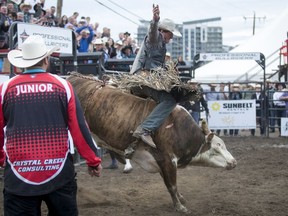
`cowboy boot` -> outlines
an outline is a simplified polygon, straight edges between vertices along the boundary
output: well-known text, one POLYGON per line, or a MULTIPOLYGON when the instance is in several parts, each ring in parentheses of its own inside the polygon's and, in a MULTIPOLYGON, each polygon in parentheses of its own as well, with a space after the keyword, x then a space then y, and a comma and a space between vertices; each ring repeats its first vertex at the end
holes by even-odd
POLYGON ((144 129, 140 126, 138 126, 134 132, 132 136, 137 137, 135 138, 140 138, 143 142, 154 148, 156 148, 156 146, 151 136, 151 134, 152 132, 146 129, 144 129))

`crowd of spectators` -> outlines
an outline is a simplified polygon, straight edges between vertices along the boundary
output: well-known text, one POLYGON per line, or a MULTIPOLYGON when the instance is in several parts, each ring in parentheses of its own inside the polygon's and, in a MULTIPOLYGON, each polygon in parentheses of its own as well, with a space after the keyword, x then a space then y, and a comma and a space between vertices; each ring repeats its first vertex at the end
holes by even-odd
POLYGON ((77 48, 78 52, 93 52, 101 50, 105 53, 105 59, 111 58, 116 59, 131 58, 135 58, 136 55, 139 48, 135 40, 131 36, 130 32, 121 32, 118 34, 118 38, 111 38, 111 29, 107 27, 99 28, 100 24, 91 20, 89 16, 81 16, 77 11, 70 15, 63 15, 59 20, 56 16, 56 9, 54 5, 49 8, 45 8, 45 0, 19 0, 8 0, 4 1, 2 0, 0 10, 0 46, 4 48, 8 47, 3 45, 8 43, 8 34, 9 28, 14 21, 34 24, 44 26, 49 26, 70 29, 75 32, 77 41, 77 48))
MULTIPOLYGON (((283 82, 275 81, 273 82, 267 78, 266 83, 265 93, 264 90, 264 86, 262 82, 254 83, 218 83, 202 84, 207 86, 204 91, 205 99, 207 101, 224 100, 251 100, 251 99, 256 101, 256 121, 259 128, 260 134, 258 135, 265 135, 265 129, 263 125, 263 120, 267 119, 266 125, 269 129, 269 133, 274 133, 278 131, 281 136, 281 118, 288 118, 288 92, 287 83, 283 82)), ((239 129, 229 130, 230 131, 224 130, 223 133, 224 135, 239 136, 240 131, 239 129)), ((255 129, 250 130, 252 136, 256 135, 255 134, 255 129)), ((216 130, 217 135, 220 135, 220 130, 216 130)), ((207 116, 209 122, 209 115, 205 115, 207 116)))

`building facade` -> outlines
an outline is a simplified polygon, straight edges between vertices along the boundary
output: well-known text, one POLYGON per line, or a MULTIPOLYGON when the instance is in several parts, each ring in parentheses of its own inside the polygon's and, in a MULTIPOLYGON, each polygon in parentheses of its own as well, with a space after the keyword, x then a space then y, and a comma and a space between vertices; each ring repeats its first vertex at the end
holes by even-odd
MULTIPOLYGON (((224 52, 227 50, 223 49, 223 32, 222 28, 219 24, 221 20, 221 17, 217 17, 215 18, 205 19, 185 22, 176 25, 177 29, 182 33, 182 37, 174 37, 171 44, 170 42, 167 46, 167 51, 170 52, 173 59, 177 59, 178 56, 183 56, 184 61, 192 62, 195 55, 204 52, 209 53, 213 53, 224 52)), ((142 43, 148 31, 150 21, 142 20, 137 32, 137 37, 139 45, 142 43)))

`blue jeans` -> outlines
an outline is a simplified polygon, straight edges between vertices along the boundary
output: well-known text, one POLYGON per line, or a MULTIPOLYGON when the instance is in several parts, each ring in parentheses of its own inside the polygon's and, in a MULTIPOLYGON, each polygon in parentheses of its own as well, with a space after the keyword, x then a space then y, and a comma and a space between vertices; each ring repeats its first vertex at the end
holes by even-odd
POLYGON ((191 115, 197 124, 199 124, 200 116, 200 112, 192 111, 191 115))
POLYGON ((141 123, 142 128, 146 129, 153 132, 153 131, 157 130, 166 119, 173 110, 177 104, 176 101, 172 95, 167 92, 162 90, 163 91, 156 90, 149 87, 144 86, 141 92, 145 95, 145 96, 150 97, 158 103, 157 105, 144 121, 141 123))

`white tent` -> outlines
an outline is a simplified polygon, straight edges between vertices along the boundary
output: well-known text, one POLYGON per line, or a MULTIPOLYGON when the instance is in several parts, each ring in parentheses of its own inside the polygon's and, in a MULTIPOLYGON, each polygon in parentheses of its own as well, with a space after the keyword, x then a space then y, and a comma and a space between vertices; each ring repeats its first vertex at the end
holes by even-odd
MULTIPOLYGON (((279 63, 279 50, 282 45, 287 38, 288 26, 288 7, 284 12, 260 32, 252 37, 245 43, 237 47, 229 52, 260 52, 265 56, 266 60, 266 74, 269 73, 270 74, 275 71, 278 67, 279 63)), ((250 80, 257 81, 263 81, 263 69, 253 60, 216 60, 218 61, 213 61, 195 70, 195 79, 205 82, 246 81, 250 80)))

